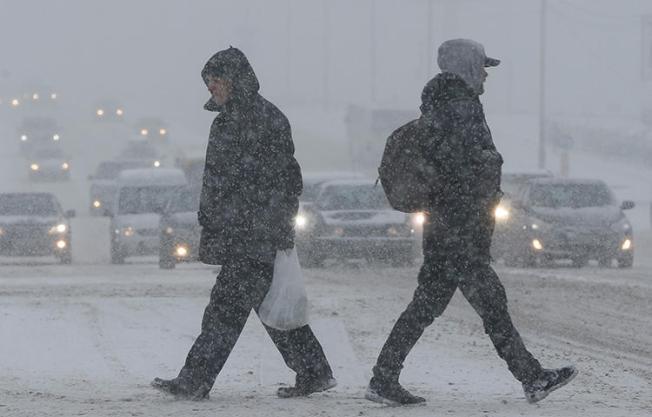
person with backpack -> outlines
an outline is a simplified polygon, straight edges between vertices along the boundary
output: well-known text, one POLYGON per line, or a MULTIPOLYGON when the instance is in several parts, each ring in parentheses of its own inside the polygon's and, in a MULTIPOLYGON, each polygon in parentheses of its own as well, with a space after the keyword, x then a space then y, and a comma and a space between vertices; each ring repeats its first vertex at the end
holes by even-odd
MULTIPOLYGON (((252 67, 243 52, 231 47, 214 54, 204 66, 201 75, 211 95, 204 109, 218 113, 211 126, 207 149, 198 216, 199 223, 202 227, 199 250, 200 262, 222 266, 203 316, 200 334, 194 342, 177 377, 170 379, 155 378, 151 383, 154 388, 177 398, 199 400, 208 398, 211 389, 237 341, 253 308, 257 314, 271 287, 277 253, 294 247, 294 220, 297 213, 302 186, 301 169, 294 156, 294 146, 288 119, 277 107, 259 94, 259 83, 252 67)), ((332 388, 337 384, 323 349, 309 325, 286 331, 275 329, 265 324, 265 328, 288 366, 296 373, 296 385, 277 389, 277 395, 282 398, 301 397, 332 388)))
POLYGON ((423 239, 424 261, 418 276, 418 284, 412 300, 396 322, 377 360, 365 397, 372 401, 394 405, 423 403, 426 399, 412 394, 399 384, 399 375, 407 355, 429 325, 442 314, 458 287, 482 319, 484 327, 496 350, 516 379, 521 382, 527 402, 533 403, 545 398, 550 392, 570 382, 578 372, 573 366, 545 370, 526 348, 509 315, 505 290, 491 264, 490 248, 494 225, 494 211, 502 195, 500 185, 502 158, 494 145, 479 97, 484 91, 483 85, 488 75, 485 68, 497 66, 501 61, 486 56, 482 44, 468 39, 455 39, 444 42, 438 49, 438 62, 441 72, 428 82, 422 91, 421 117, 397 129, 388 140, 379 170, 381 183, 393 208, 408 212, 422 210, 427 213, 423 239))

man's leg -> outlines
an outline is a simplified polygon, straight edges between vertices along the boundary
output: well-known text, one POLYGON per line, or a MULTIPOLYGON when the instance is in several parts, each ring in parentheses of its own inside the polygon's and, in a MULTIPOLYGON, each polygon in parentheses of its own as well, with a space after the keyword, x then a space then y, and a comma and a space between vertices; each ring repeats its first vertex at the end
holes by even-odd
POLYGON ((270 286, 273 264, 266 264, 247 259, 226 263, 217 278, 216 283, 212 290, 209 304, 205 310, 202 322, 201 333, 195 341, 187 356, 185 364, 178 377, 178 382, 185 386, 187 390, 193 392, 202 391, 209 392, 243 329, 251 309, 261 303, 270 286))
POLYGON ((482 319, 485 331, 489 336, 499 356, 506 361, 509 369, 517 380, 526 383, 535 379, 540 375, 542 368, 540 364, 526 348, 518 332, 512 322, 507 307, 507 300, 505 290, 493 268, 488 263, 474 266, 467 276, 460 280, 459 287, 466 298, 482 319))
POLYGON ((288 367, 296 372, 296 378, 295 387, 279 388, 278 395, 284 397, 304 396, 331 388, 336 385, 331 368, 320 344, 309 325, 288 331, 281 331, 265 325, 265 327, 288 367))
POLYGON ((373 370, 373 375, 366 397, 373 401, 395 404, 406 404, 424 402, 423 398, 413 396, 399 385, 399 376, 405 359, 424 331, 435 319, 443 313, 456 289, 455 269, 449 268, 444 264, 427 256, 418 277, 419 283, 414 293, 412 301, 398 319, 382 349, 373 370))

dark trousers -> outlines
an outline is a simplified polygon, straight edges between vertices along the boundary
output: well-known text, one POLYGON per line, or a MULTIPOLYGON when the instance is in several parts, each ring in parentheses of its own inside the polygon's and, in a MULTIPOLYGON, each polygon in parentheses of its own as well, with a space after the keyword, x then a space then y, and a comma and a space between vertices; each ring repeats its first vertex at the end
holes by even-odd
MULTIPOLYGON (((202 385, 211 387, 227 359, 243 329, 252 308, 257 311, 270 287, 273 273, 273 264, 265 263, 246 258, 225 263, 222 267, 211 293, 210 301, 204 312, 201 333, 193 345, 179 376, 192 386, 202 385)), ((310 327, 307 325, 291 331, 282 331, 264 326, 288 366, 297 373, 297 380, 332 376, 332 372, 321 346, 310 327)))
POLYGON ((424 230, 424 261, 418 277, 418 285, 411 302, 395 324, 380 354, 373 375, 380 380, 397 382, 406 357, 428 326, 443 313, 458 287, 464 296, 482 319, 485 331, 489 336, 498 354, 507 364, 516 379, 522 382, 529 382, 537 378, 541 371, 541 365, 527 350, 508 313, 506 293, 497 275, 491 266, 490 247, 494 224, 492 203, 472 209, 466 208, 444 217, 429 219, 424 230))

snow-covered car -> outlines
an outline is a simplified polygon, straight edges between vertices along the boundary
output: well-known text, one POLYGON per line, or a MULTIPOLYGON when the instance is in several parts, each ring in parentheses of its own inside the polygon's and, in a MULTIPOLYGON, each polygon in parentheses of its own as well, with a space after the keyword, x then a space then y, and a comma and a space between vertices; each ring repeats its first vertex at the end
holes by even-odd
POLYGON ((70 174, 71 166, 70 159, 63 152, 61 148, 53 146, 35 148, 30 154, 27 163, 28 167, 29 179, 33 181, 65 181, 70 179, 70 174))
POLYGON ((529 180, 540 178, 550 178, 554 176, 549 170, 531 170, 533 171, 503 172, 501 179, 501 188, 504 194, 500 202, 494 211, 495 221, 494 237, 492 243, 492 255, 497 259, 503 257, 506 251, 510 249, 514 233, 520 232, 513 226, 521 222, 523 214, 511 203, 516 200, 529 180))
POLYGON ((160 246, 159 255, 159 267, 163 269, 173 269, 177 263, 194 261, 198 260, 198 250, 201 231, 201 227, 198 222, 197 214, 199 206, 200 189, 187 187, 173 195, 166 206, 159 223, 160 246))
POLYGON ((7 256, 48 256, 53 255, 63 263, 68 263, 72 262, 70 218, 75 216, 73 209, 64 213, 56 197, 50 193, 0 193, 0 255, 7 256))
POLYGON ((128 169, 147 168, 151 167, 150 162, 139 160, 115 160, 111 161, 101 161, 94 174, 87 177, 91 182, 89 193, 90 197, 90 207, 89 211, 92 216, 103 216, 107 215, 107 211, 115 196, 117 189, 117 178, 120 172, 128 169))
POLYGON ((17 131, 20 144, 20 148, 23 155, 29 155, 36 147, 43 146, 59 143, 62 137, 61 128, 55 119, 48 117, 33 116, 31 117, 26 117, 21 123, 17 131))
POLYGON ((183 171, 176 169, 163 169, 147 168, 145 169, 131 169, 122 171, 118 176, 117 182, 118 186, 114 200, 109 211, 111 218, 110 234, 111 250, 111 262, 117 264, 124 263, 125 258, 130 256, 149 255, 157 255, 159 250, 159 225, 160 215, 171 197, 187 184, 183 171))
POLYGON ((307 266, 320 266, 328 258, 344 259, 349 258, 363 258, 369 261, 378 260, 386 260, 396 265, 411 264, 415 257, 415 217, 391 209, 381 186, 375 185, 373 180, 362 180, 358 179, 333 181, 322 184, 318 196, 312 205, 301 212, 295 224, 297 249, 301 262, 307 266))
POLYGON ((623 211, 634 207, 634 201, 624 201, 619 205, 608 186, 602 180, 586 179, 565 179, 546 178, 531 180, 526 183, 519 198, 512 203, 523 214, 514 219, 512 232, 508 237, 504 258, 506 265, 523 266, 532 266, 560 259, 571 260, 574 266, 579 267, 586 265, 589 260, 597 260, 600 266, 606 267, 611 266, 614 258, 618 266, 624 268, 633 266, 634 253, 633 234, 632 226, 623 211))

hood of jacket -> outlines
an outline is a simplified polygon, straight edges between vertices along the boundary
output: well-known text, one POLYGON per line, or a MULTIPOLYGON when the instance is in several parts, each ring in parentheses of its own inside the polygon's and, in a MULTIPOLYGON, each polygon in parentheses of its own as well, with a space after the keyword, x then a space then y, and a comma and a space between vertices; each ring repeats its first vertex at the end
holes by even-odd
POLYGON ((237 104, 249 101, 253 96, 257 94, 260 86, 258 80, 252 67, 243 52, 236 48, 232 47, 215 53, 208 61, 203 68, 201 74, 204 83, 208 85, 208 76, 223 78, 231 82, 232 86, 232 91, 229 100, 223 105, 219 105, 213 101, 212 96, 204 106, 206 110, 219 112, 237 104))
POLYGON ((461 99, 476 99, 477 95, 471 87, 458 75, 453 73, 444 72, 437 75, 427 83, 422 92, 421 99, 422 103, 420 109, 423 114, 431 114, 436 108, 449 101, 461 99))
POLYGON ((439 48, 437 62, 442 72, 449 72, 459 76, 479 95, 484 92, 483 84, 486 78, 486 74, 485 67, 494 66, 498 65, 500 61, 494 58, 490 58, 486 56, 483 45, 470 39, 453 39, 443 43, 439 48))

